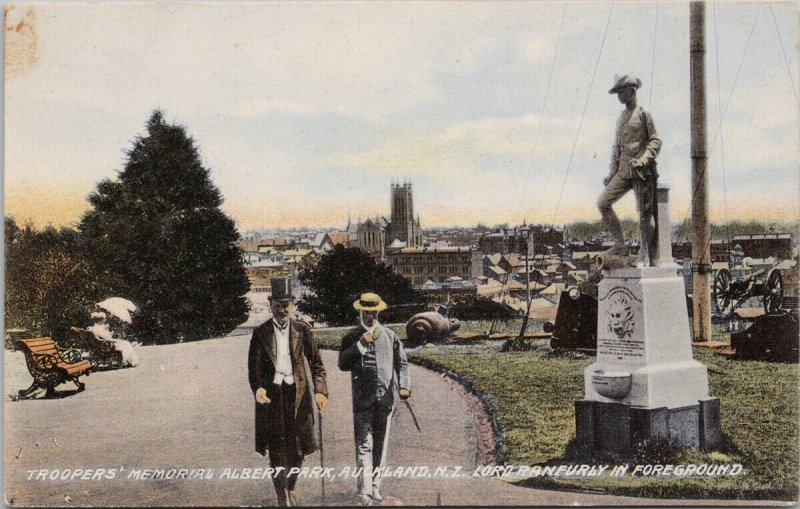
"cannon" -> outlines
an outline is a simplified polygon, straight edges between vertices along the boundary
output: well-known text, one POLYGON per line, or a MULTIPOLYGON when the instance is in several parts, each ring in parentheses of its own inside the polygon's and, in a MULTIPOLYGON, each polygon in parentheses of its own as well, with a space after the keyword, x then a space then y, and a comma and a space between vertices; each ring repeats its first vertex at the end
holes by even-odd
POLYGON ((582 291, 578 288, 572 288, 562 291, 559 301, 555 323, 545 322, 543 328, 544 332, 552 333, 550 344, 551 348, 572 349, 592 350, 597 348, 597 323, 598 311, 597 288, 595 283, 594 288, 594 296, 589 292, 582 291))
POLYGON ((736 353, 736 357, 740 359, 747 359, 797 363, 800 359, 800 352, 798 348, 798 308, 784 310, 779 313, 763 315, 755 318, 750 327, 731 333, 731 345, 736 353))
POLYGON ((733 278, 729 270, 721 268, 717 273, 713 286, 713 299, 717 313, 724 315, 732 316, 734 311, 752 297, 761 298, 765 314, 777 313, 781 308, 783 301, 783 282, 780 272, 774 268, 770 270, 761 269, 741 278, 733 278), (766 272, 766 277, 762 277, 766 272))
POLYGON ((437 312, 430 311, 416 314, 409 319, 406 325, 407 342, 414 346, 419 346, 429 342, 443 341, 449 337, 460 328, 460 323, 455 319, 449 319, 437 312))

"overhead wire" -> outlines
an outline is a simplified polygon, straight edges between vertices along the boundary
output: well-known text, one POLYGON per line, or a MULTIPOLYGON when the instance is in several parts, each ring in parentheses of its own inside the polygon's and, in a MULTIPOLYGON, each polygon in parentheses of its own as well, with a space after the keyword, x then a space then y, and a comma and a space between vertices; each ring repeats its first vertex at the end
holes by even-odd
POLYGON ((658 0, 655 4, 655 16, 654 25, 653 40, 651 62, 650 86, 648 102, 648 107, 652 107, 652 94, 654 86, 654 82, 653 77, 654 77, 655 61, 656 48, 658 25, 658 20, 659 4, 658 0))
MULTIPOLYGON (((728 214, 727 201, 726 166, 725 165, 724 140, 723 133, 720 133, 720 157, 722 173, 723 191, 723 206, 726 229, 726 240, 730 242, 730 226, 728 214)), ((720 117, 722 114, 721 90, 720 81, 719 52, 719 35, 717 23, 717 16, 716 3, 714 3, 713 11, 715 44, 716 76, 718 106, 718 110, 720 117)))
POLYGON ((556 204, 555 210, 551 222, 550 228, 552 231, 564 191, 567 180, 574 156, 575 151, 582 127, 591 94, 605 43, 607 33, 614 7, 614 3, 612 0, 609 10, 604 29, 600 47, 588 91, 586 97, 581 117, 573 144, 564 177, 556 204))
MULTIPOLYGON (((717 138, 721 130, 723 122, 735 90, 743 63, 746 57, 762 6, 759 3, 744 50, 735 74, 731 89, 726 101, 725 107, 721 113, 716 131, 709 149, 707 151, 707 157, 711 155, 715 146, 717 138)), ((683 225, 685 225, 688 220, 696 199, 699 185, 703 178, 708 165, 707 163, 700 173, 695 186, 692 192, 689 208, 686 213, 683 225)), ((703 248, 700 252, 704 253, 712 241, 710 233, 703 248)))
MULTIPOLYGON (((612 1, 609 10, 602 35, 601 44, 595 64, 578 127, 565 174, 550 226, 545 233, 552 232, 555 224, 555 218, 558 212, 568 176, 583 123, 599 65, 603 50, 614 6, 614 1, 612 1)), ((526 247, 526 264, 530 256, 529 250, 531 232, 529 232, 526 241, 528 243, 526 247)), ((534 252, 533 261, 533 269, 536 270, 536 256, 534 252)), ((529 316, 530 312, 530 299, 525 313, 529 316)), ((530 279, 530 269, 527 267, 526 277, 530 279)), ((534 281, 533 291, 535 291, 538 281, 534 281)), ((543 253, 541 262, 545 258, 543 253)), ((524 333, 524 327, 522 333, 524 333)))
POLYGON ((527 175, 522 195, 520 206, 520 214, 524 209, 525 199, 532 171, 533 162, 538 145, 542 126, 547 106, 557 54, 559 47, 564 23, 567 5, 564 4, 559 30, 554 51, 549 73, 544 99, 539 119, 539 123, 537 128, 535 141, 532 150, 528 166, 527 175))
POLYGON ((795 85, 788 59, 782 39, 782 38, 776 17, 772 8, 772 4, 769 4, 769 7, 780 44, 784 60, 791 84, 794 95, 797 102, 800 103, 800 97, 798 97, 798 93, 795 85))

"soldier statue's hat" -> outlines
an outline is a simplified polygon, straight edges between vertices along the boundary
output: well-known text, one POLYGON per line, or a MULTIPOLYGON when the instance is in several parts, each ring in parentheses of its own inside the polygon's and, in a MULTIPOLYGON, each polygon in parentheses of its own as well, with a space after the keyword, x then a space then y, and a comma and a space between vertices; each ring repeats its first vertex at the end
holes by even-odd
POLYGON ((633 87, 637 89, 641 87, 642 83, 640 79, 630 74, 621 75, 620 73, 615 76, 615 83, 613 87, 609 90, 609 94, 613 94, 617 93, 624 88, 629 87, 633 87))
POLYGON ((271 295, 270 300, 293 300, 291 278, 287 277, 274 277, 270 279, 272 292, 271 295))
POLYGON ((353 306, 356 310, 363 311, 383 311, 389 306, 380 296, 375 293, 367 292, 369 293, 363 293, 358 300, 354 301, 353 306))

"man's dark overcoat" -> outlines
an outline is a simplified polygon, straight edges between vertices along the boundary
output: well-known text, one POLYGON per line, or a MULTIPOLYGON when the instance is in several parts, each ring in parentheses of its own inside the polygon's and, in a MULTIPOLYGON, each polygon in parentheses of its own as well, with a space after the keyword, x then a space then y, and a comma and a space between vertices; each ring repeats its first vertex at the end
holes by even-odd
MULTIPOLYGON (((313 399, 309 390, 304 360, 307 359, 313 381, 314 392, 323 394, 327 397, 326 375, 319 352, 308 325, 300 321, 290 320, 289 339, 292 364, 295 382, 295 426, 296 442, 299 454, 306 455, 315 452, 313 399)), ((268 395, 271 399, 270 388, 275 375, 275 367, 277 351, 272 320, 268 320, 254 329, 249 348, 248 363, 249 384, 253 393, 260 387, 267 389, 268 395)), ((270 412, 275 408, 274 403, 266 404, 255 403, 255 451, 266 456, 266 451, 281 439, 280 430, 270 429, 270 412)), ((294 436, 286 436, 287 441, 292 440, 294 436)))

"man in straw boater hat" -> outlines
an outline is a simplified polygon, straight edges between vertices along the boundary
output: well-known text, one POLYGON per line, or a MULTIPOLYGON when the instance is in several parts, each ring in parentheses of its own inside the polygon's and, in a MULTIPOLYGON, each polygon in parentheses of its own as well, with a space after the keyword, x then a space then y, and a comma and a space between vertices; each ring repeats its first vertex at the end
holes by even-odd
POLYGON ((359 502, 364 505, 380 503, 383 499, 380 493, 381 479, 380 467, 385 464, 388 446, 389 432, 397 398, 406 399, 410 397, 410 381, 408 364, 403 345, 395 332, 379 323, 377 314, 388 306, 376 293, 364 293, 352 304, 360 314, 360 325, 345 335, 342 340, 337 366, 342 370, 351 372, 352 399, 357 468, 361 468, 357 481, 359 502))
POLYGON ((639 217, 641 240, 637 264, 642 265, 651 265, 657 258, 657 215, 656 188, 658 175, 655 160, 659 152, 661 145, 651 114, 637 104, 636 91, 642 84, 641 79, 629 74, 615 76, 615 83, 608 94, 618 94, 618 100, 626 106, 617 121, 609 175, 604 179, 605 188, 598 199, 597 203, 604 225, 613 238, 615 244, 605 254, 628 255, 620 222, 611 206, 631 189, 634 189, 639 217))
POLYGON ((270 306, 273 317, 254 329, 249 349, 248 362, 249 383, 255 398, 255 450, 262 455, 269 453, 270 466, 276 470, 273 480, 279 506, 292 506, 297 505, 294 492, 298 474, 289 472, 293 467, 300 468, 304 457, 317 449, 314 439, 314 416, 304 360, 308 361, 313 382, 314 398, 318 409, 321 413, 327 404, 326 374, 320 355, 309 326, 303 322, 292 318, 293 310, 291 279, 282 277, 271 279, 272 294, 270 298, 270 306))

